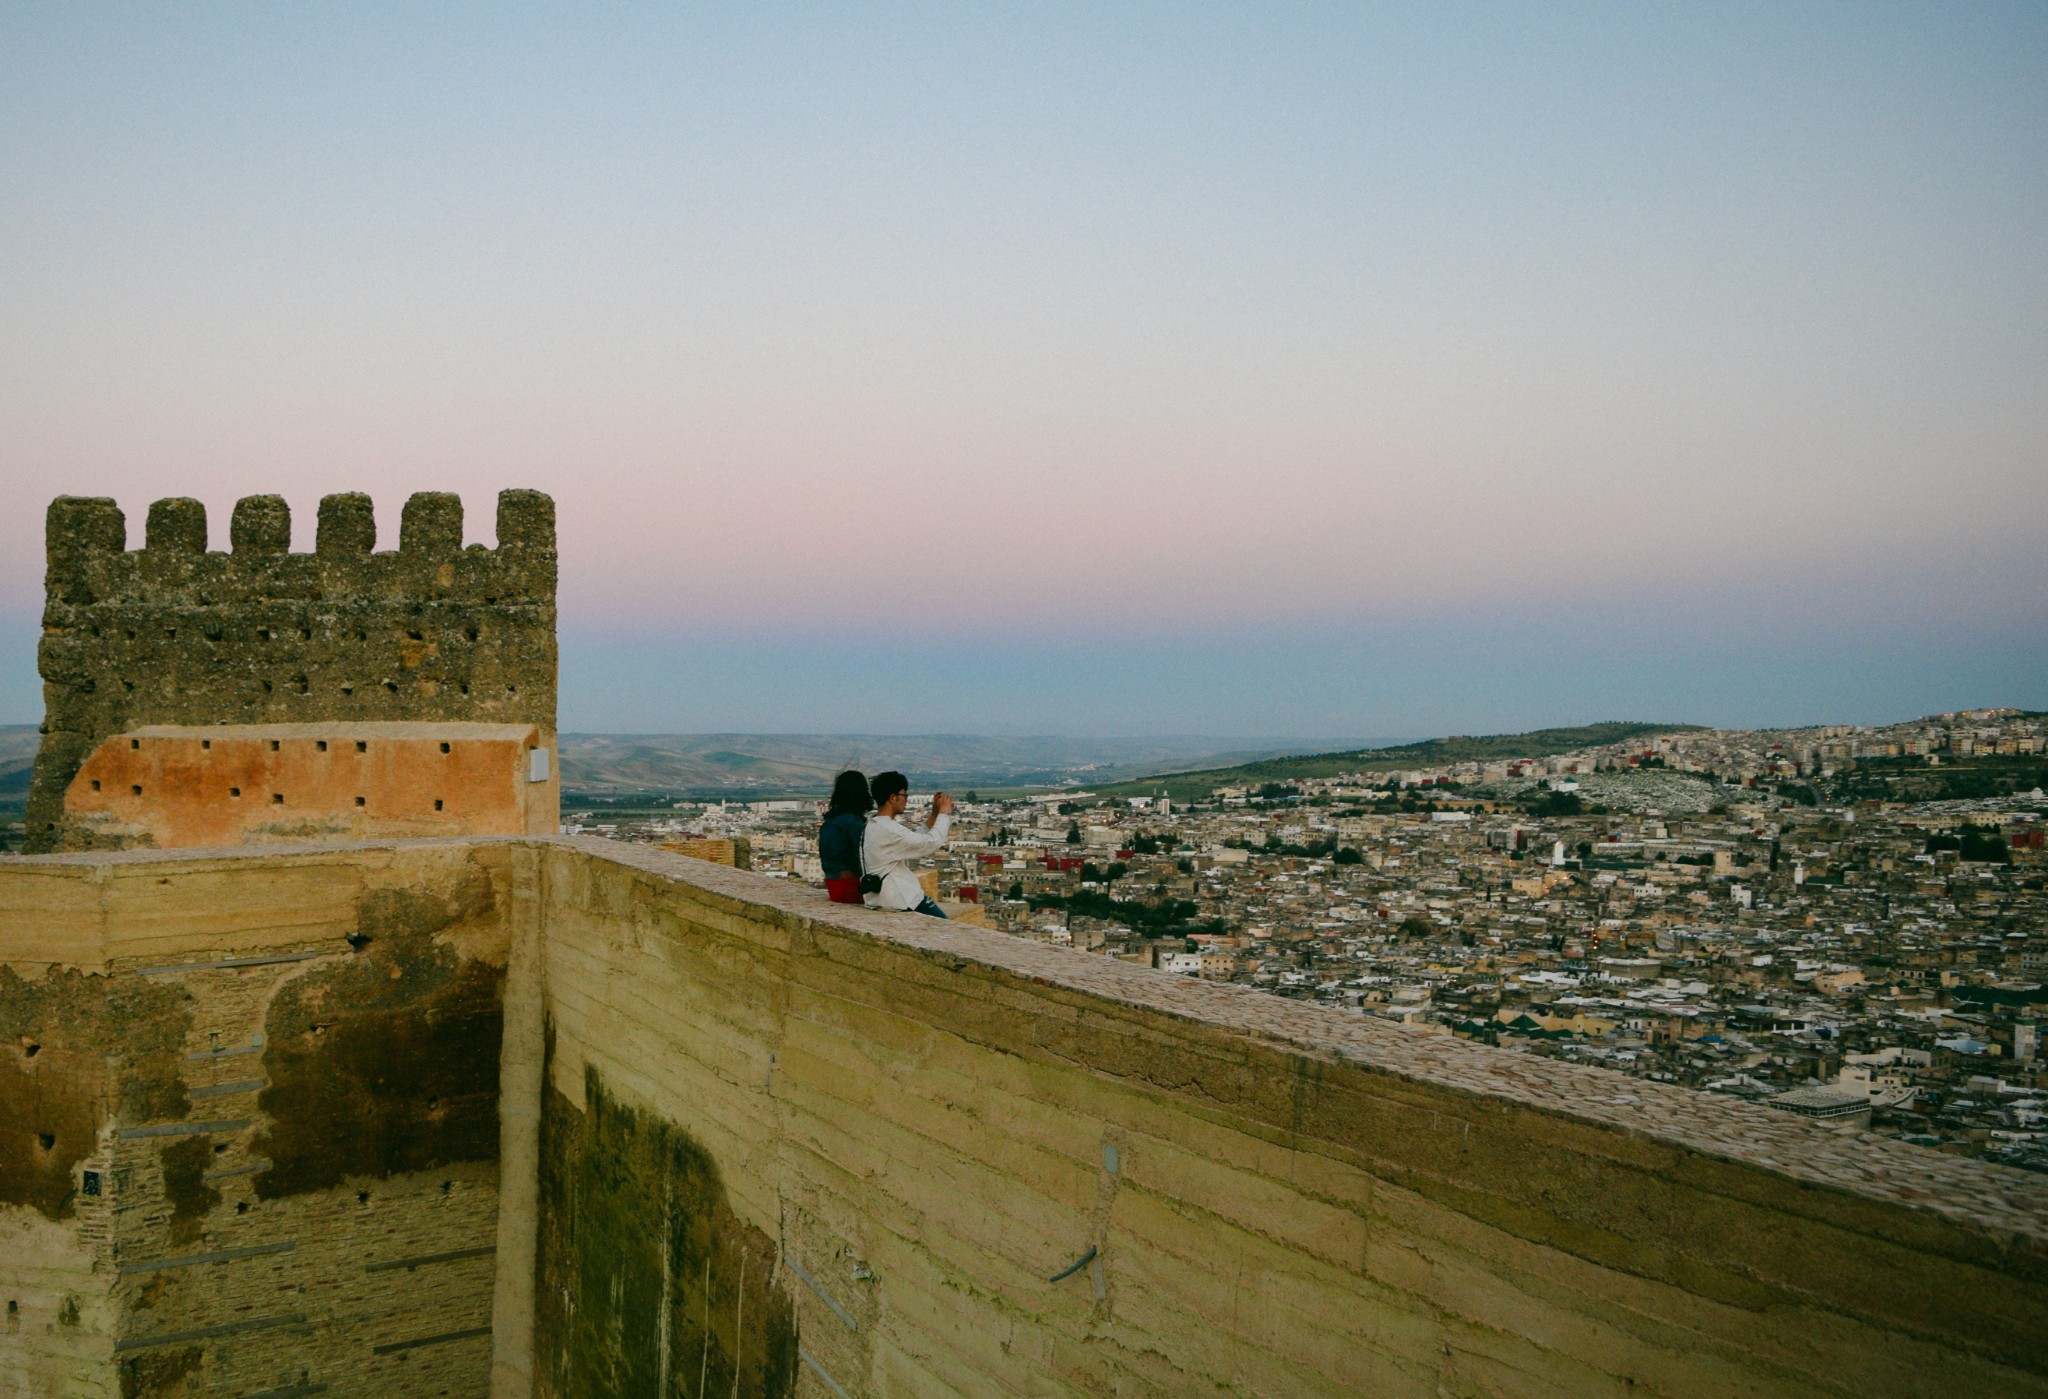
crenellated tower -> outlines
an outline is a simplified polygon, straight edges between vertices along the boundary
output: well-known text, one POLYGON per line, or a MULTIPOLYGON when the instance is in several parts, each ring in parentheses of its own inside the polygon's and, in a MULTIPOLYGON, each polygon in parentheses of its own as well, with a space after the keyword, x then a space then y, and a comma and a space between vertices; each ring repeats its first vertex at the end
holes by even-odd
POLYGON ((417 492, 404 505, 397 550, 377 551, 372 501, 360 493, 329 495, 320 503, 315 551, 291 553, 289 507, 277 496, 247 496, 233 509, 230 552, 208 551, 205 507, 197 499, 167 498, 150 506, 143 548, 128 549, 125 516, 112 499, 58 497, 48 510, 46 601, 39 658, 47 712, 26 815, 31 852, 92 843, 66 823, 65 792, 88 755, 110 736, 148 725, 473 722, 533 724, 552 748, 556 721, 556 554, 553 500, 539 491, 506 490, 497 497, 497 547, 463 546, 462 501, 451 493, 417 492))

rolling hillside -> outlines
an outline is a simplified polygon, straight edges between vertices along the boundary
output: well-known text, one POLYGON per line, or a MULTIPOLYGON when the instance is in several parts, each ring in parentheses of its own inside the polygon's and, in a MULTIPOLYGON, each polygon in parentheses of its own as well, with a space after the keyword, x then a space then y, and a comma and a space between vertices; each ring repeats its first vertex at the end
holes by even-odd
MULTIPOLYGON (((1201 737, 1158 739, 1086 739, 1035 737, 708 734, 702 735, 631 735, 563 734, 560 741, 564 791, 588 795, 656 794, 695 798, 823 795, 836 773, 849 765, 870 772, 896 767, 922 786, 1006 788, 1100 782, 1184 767, 1211 767, 1289 752, 1285 742, 1201 737)), ((37 725, 0 726, 0 809, 17 813, 25 801, 40 740, 37 725)))
MULTIPOLYGON (((1079 784, 1105 795, 1137 795, 1165 790, 1182 800, 1217 788, 1355 771, 1433 766, 1462 760, 1538 757, 1655 733, 1696 728, 1675 724, 1605 723, 1508 735, 1450 737, 1384 747, 1290 754, 1286 744, 1209 738, 1145 740, 1035 737, 711 734, 703 735, 561 735, 564 791, 590 795, 658 794, 694 798, 822 795, 837 772, 848 765, 870 772, 896 767, 917 785, 995 788, 1044 787, 1079 784)), ((0 726, 0 808, 18 809, 26 796, 39 736, 34 725, 0 726)))
POLYGON ((32 774, 35 756, 40 743, 39 731, 36 725, 0 725, 0 809, 19 809, 25 802, 32 774))
POLYGON ((824 794, 836 772, 851 766, 870 773, 892 768, 906 772, 917 786, 1006 788, 1114 781, 1148 773, 1258 759, 1289 751, 1283 743, 1253 746, 1243 739, 1085 739, 1041 737, 705 734, 695 735, 614 735, 567 733, 560 736, 564 792, 594 796, 656 793, 697 798, 824 794))
POLYGON ((1097 788, 1102 795, 1139 795, 1164 791, 1180 801, 1206 795, 1219 787, 1252 785, 1308 777, 1327 777, 1354 771, 1387 771, 1438 766, 1458 762, 1542 757, 1657 734, 1699 730, 1703 726, 1612 721, 1582 726, 1544 729, 1512 735, 1454 736, 1386 747, 1262 759, 1234 766, 1160 773, 1150 777, 1097 788))

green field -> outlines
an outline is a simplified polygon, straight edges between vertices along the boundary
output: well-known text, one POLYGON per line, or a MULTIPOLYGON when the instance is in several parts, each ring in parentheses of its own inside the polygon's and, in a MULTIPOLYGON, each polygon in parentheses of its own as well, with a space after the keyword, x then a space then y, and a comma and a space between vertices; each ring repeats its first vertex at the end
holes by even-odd
POLYGON ((1250 786, 1306 778, 1322 778, 1352 772, 1436 767, 1457 762, 1537 758, 1659 734, 1698 731, 1704 726, 1614 721, 1581 726, 1543 729, 1518 734, 1448 737, 1389 747, 1268 759, 1232 767, 1169 774, 1093 788, 1101 796, 1153 795, 1163 791, 1179 802, 1207 797, 1220 787, 1250 786))

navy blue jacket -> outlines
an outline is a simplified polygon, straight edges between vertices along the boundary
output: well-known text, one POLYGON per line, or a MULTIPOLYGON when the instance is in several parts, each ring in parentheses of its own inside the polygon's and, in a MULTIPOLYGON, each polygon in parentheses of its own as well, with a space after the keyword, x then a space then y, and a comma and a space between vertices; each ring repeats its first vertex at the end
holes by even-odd
POLYGON ((834 878, 860 874, 862 870, 861 852, 866 823, 865 815, 843 812, 826 818, 821 825, 819 836, 819 851, 825 877, 834 878))

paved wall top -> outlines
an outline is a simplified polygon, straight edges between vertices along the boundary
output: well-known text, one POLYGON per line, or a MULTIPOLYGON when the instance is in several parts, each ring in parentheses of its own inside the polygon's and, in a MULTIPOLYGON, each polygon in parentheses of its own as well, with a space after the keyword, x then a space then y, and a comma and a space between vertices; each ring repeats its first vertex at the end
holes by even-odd
POLYGON ((809 888, 654 850, 590 837, 557 837, 556 841, 744 905, 917 950, 933 958, 975 962, 1027 980, 1159 1013, 1229 1028, 1316 1055, 1474 1097, 1498 1100, 1744 1165, 1800 1184, 1935 1214, 2022 1250, 2048 1254, 2048 1178, 2021 1170, 1950 1156, 1862 1131, 1823 1124, 1742 1101, 1401 1027, 1337 1008, 1283 998, 1249 986, 1206 981, 934 918, 834 905, 809 888))
MULTIPOLYGON (((2007 1247, 2048 1256, 2048 1177, 1940 1153, 1861 1131, 1817 1122, 1733 1099, 1403 1028, 1344 1010, 1282 998, 1251 987, 1204 981, 940 919, 831 904, 820 892, 749 872, 599 837, 465 837, 482 842, 521 840, 567 848, 699 891, 751 918, 769 914, 796 930, 810 925, 906 948, 942 963, 979 965, 1032 983, 1230 1030, 1306 1053, 1460 1094, 1540 1111, 1745 1166, 1788 1181, 1937 1216, 2007 1247)), ((113 877, 127 866, 179 861, 321 861, 360 852, 464 842, 334 842, 281 849, 100 852, 0 858, 0 870, 113 877)), ((12 897, 3 901, 12 918, 34 917, 28 905, 12 897)))

